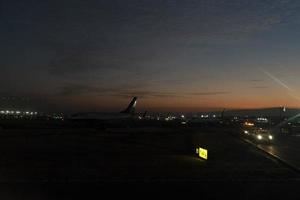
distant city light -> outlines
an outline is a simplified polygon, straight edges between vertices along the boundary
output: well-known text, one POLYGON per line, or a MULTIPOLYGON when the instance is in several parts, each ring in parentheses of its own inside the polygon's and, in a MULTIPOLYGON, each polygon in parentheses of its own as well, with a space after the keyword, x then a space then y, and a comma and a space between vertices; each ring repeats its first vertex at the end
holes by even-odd
POLYGON ((257 119, 258 122, 263 122, 267 123, 268 121, 268 119, 267 118, 259 117, 257 119))
POLYGON ((245 122, 244 125, 247 126, 254 126, 254 123, 250 122, 245 122))
POLYGON ((24 112, 17 110, 2 110, 1 109, 0 114, 11 115, 16 115, 20 116, 25 115, 36 115, 39 113, 37 112, 27 111, 25 112, 24 110, 24 112))

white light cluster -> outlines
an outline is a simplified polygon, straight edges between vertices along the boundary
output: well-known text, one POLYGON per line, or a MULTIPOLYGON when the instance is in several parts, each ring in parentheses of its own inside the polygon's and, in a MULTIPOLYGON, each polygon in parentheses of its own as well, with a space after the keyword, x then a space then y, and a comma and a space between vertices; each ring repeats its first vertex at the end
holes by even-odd
POLYGON ((263 122, 268 122, 268 119, 266 118, 260 117, 256 119, 258 120, 256 121, 263 122))
POLYGON ((171 121, 177 118, 173 116, 169 116, 165 118, 165 121, 171 121))
POLYGON ((61 116, 53 116, 54 119, 63 119, 63 117, 61 116))
POLYGON ((9 115, 35 115, 39 114, 37 112, 27 111, 22 112, 18 110, 15 111, 11 110, 13 111, 7 110, 2 110, 1 109, 0 114, 9 115))

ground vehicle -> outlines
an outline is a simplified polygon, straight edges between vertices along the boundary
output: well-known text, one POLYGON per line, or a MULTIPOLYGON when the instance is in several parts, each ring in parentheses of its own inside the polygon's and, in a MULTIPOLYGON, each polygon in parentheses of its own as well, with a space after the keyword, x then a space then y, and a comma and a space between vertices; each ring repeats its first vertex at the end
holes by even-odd
POLYGON ((256 127, 253 132, 252 135, 252 136, 255 141, 262 142, 268 142, 268 143, 272 142, 274 138, 273 137, 273 136, 269 130, 267 129, 262 128, 258 127, 256 127))
POLYGON ((274 136, 271 134, 270 130, 264 128, 258 127, 250 127, 252 128, 244 129, 243 131, 244 135, 250 139, 256 142, 260 142, 258 143, 265 142, 269 143, 272 142, 274 140, 274 136))
POLYGON ((247 121, 244 122, 242 128, 242 133, 244 136, 245 137, 251 139, 252 141, 259 142, 265 142, 269 143, 273 141, 274 137, 271 132, 268 126, 259 124, 260 123, 255 123, 252 121, 247 120, 247 121))

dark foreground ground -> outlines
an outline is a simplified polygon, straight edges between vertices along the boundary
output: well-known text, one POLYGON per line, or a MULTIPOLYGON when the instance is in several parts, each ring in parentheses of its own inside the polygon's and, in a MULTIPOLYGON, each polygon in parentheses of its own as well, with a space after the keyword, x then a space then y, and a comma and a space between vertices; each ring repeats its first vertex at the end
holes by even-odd
POLYGON ((300 177, 298 173, 237 137, 232 136, 233 129, 226 127, 159 126, 148 124, 143 126, 124 128, 112 128, 102 129, 87 127, 61 127, 41 126, 21 128, 8 128, 0 131, 0 199, 85 199, 104 198, 106 194, 111 197, 118 195, 143 198, 148 197, 159 198, 162 194, 166 198, 175 194, 184 197, 191 195, 198 195, 198 197, 221 198, 237 198, 241 199, 272 198, 281 199, 297 198, 299 194, 300 177), (202 160, 194 153, 197 145, 208 149, 208 160, 202 160))

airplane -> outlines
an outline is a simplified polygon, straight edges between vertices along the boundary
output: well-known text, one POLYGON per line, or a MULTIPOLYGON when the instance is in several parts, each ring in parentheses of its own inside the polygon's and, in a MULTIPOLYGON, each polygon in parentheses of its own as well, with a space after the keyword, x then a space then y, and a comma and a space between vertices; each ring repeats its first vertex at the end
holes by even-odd
POLYGON ((115 113, 106 113, 92 112, 76 113, 70 116, 69 119, 73 121, 106 121, 121 120, 132 119, 135 113, 135 109, 137 102, 137 97, 133 97, 127 108, 119 112, 115 113))

